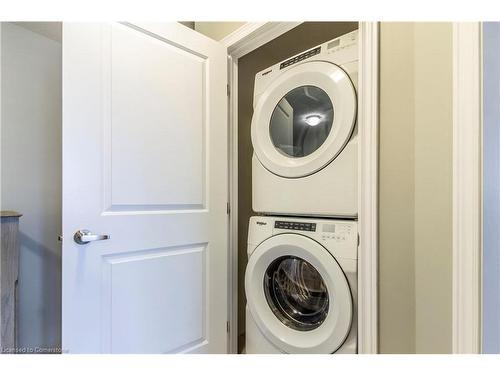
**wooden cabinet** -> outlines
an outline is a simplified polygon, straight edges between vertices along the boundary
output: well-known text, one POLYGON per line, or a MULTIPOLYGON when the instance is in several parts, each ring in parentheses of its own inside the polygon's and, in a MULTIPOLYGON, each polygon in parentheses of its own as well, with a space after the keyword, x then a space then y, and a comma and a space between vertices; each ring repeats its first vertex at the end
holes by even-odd
POLYGON ((1 297, 0 308, 0 347, 1 353, 14 353, 16 345, 17 286, 19 267, 19 248, 18 227, 21 214, 11 211, 1 211, 1 236, 0 259, 0 293, 1 297))

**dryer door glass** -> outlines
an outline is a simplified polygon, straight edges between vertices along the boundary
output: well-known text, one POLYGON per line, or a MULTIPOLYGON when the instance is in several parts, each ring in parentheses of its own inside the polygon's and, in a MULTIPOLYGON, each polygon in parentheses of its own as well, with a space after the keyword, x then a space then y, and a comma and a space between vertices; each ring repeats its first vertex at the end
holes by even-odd
POLYGON ((295 157, 301 157, 309 155, 318 149, 325 141, 328 137, 332 127, 334 112, 332 103, 327 93, 318 87, 312 86, 300 86, 288 92, 277 104, 271 116, 269 129, 272 142, 275 147, 281 152, 288 156, 295 157))
POLYGON ((266 299, 273 312, 279 320, 287 326, 296 330, 303 331, 310 331, 320 326, 327 317, 329 308, 329 298, 326 286, 319 272, 308 262, 300 258, 292 256, 282 256, 273 261, 267 269, 264 278, 264 288, 266 299))

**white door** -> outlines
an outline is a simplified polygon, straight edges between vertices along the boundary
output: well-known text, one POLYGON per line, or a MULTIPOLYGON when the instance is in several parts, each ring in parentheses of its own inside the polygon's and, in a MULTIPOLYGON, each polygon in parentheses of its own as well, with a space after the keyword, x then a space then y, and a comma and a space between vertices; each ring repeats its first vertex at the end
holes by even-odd
POLYGON ((222 353, 227 351, 227 257, 228 219, 226 211, 227 193, 227 146, 226 49, 220 44, 176 23, 136 25, 113 24, 65 23, 63 27, 63 243, 62 350, 74 353, 222 353), (100 235, 109 235, 109 240, 83 236, 82 241, 95 239, 85 244, 77 244, 73 237, 81 229, 100 235))

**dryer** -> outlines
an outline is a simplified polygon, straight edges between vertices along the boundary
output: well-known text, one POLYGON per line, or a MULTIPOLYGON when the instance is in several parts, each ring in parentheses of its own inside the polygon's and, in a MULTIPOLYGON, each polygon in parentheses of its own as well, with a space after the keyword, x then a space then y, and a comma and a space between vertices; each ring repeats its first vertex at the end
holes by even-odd
POLYGON ((255 212, 261 213, 315 216, 328 216, 352 218, 357 217, 357 193, 358 189, 357 170, 358 145, 356 124, 357 110, 358 45, 357 40, 358 31, 354 31, 290 58, 258 73, 255 78, 254 97, 254 110, 251 126, 251 137, 254 151, 252 161, 252 205, 255 212))
POLYGON ((357 252, 358 240, 357 225, 356 221, 262 216, 249 218, 248 253, 249 259, 245 275, 245 289, 247 301, 246 314, 246 353, 344 353, 352 354, 357 352, 357 252))

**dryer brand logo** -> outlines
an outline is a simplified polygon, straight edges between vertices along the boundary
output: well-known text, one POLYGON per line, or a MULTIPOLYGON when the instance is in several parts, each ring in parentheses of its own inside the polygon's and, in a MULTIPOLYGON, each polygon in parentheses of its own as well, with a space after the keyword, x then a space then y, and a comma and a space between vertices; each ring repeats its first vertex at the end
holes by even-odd
POLYGON ((264 76, 270 73, 271 71, 272 73, 272 69, 269 70, 261 74, 261 76, 264 76))
POLYGON ((258 225, 264 226, 268 224, 266 222, 258 221, 255 223, 258 225))

